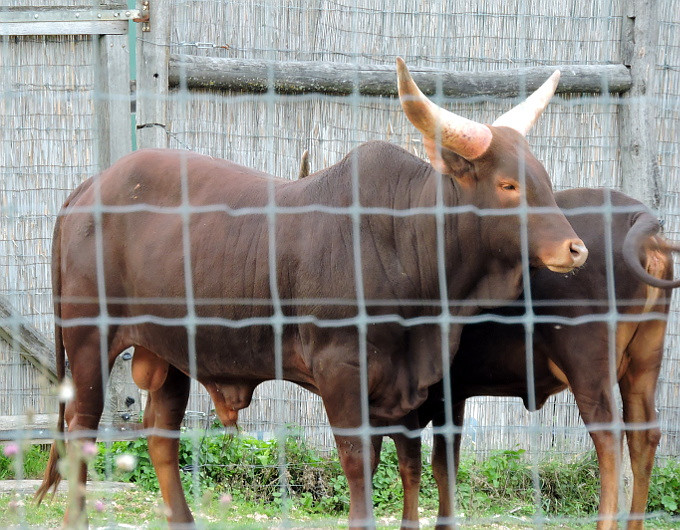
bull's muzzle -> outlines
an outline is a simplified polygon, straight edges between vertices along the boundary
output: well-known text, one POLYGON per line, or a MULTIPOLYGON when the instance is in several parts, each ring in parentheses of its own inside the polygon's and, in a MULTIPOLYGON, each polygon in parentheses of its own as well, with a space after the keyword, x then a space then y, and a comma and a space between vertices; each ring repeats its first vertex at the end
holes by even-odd
POLYGON ((588 250, 582 240, 578 239, 572 239, 564 242, 553 256, 544 260, 544 263, 549 270, 560 273, 567 273, 581 266, 586 262, 588 255, 588 250))

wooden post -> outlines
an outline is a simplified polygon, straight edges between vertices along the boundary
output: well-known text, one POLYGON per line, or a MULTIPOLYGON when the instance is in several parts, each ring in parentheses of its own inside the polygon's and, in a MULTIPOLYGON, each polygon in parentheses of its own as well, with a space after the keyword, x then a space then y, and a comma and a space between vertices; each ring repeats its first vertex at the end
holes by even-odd
POLYGON ((115 425, 119 427, 128 423, 132 426, 137 423, 141 416, 142 404, 142 393, 132 380, 131 371, 131 351, 127 350, 117 357, 111 372, 107 387, 107 393, 102 423, 106 425, 115 425))
MULTIPOLYGON (((141 25, 137 30, 136 85, 136 108, 137 146, 163 148, 168 146, 166 130, 166 109, 168 90, 169 32, 169 8, 167 0, 149 0, 148 5, 150 31, 143 31, 141 25)), ((140 391, 132 382, 131 373, 130 352, 124 352, 116 361, 111 372, 107 391, 106 408, 104 415, 104 423, 136 422, 141 411, 142 399, 140 391)), ((116 153, 112 151, 110 158, 111 163, 117 159, 116 153)), ((125 75, 125 80, 129 80, 129 74, 118 72, 121 76, 125 75)), ((115 65, 109 75, 116 75, 115 65)), ((125 114, 129 116, 130 109, 129 103, 125 114)), ((130 132, 130 125, 128 121, 125 126, 130 132)), ((129 91, 129 84, 125 89, 129 91)))
MULTIPOLYGON (((95 101, 98 135, 98 155, 99 169, 104 170, 132 150, 130 79, 130 52, 127 32, 122 35, 104 35, 94 36, 98 60, 95 85, 96 89, 95 101)), ((125 403, 131 381, 129 374, 129 362, 123 362, 119 356, 109 376, 106 404, 102 420, 103 425, 122 422, 121 416, 127 413, 125 403)))
POLYGON ((138 31, 137 42, 137 63, 136 82, 137 98, 136 102, 137 144, 139 148, 148 147, 163 148, 168 146, 168 140, 166 132, 167 122, 167 112, 166 108, 169 89, 168 78, 168 68, 170 52, 169 41, 170 30, 169 23, 169 2, 165 0, 149 0, 149 31, 138 31))
MULTIPOLYGON (((127 32, 122 35, 95 35, 98 60, 96 83, 96 107, 98 135, 98 158, 100 170, 106 169, 123 156, 132 151, 132 130, 130 86, 130 52, 127 32)), ((106 404, 102 420, 103 425, 125 422, 127 418, 137 420, 138 410, 131 410, 126 404, 129 394, 139 404, 138 392, 131 381, 130 364, 119 356, 108 378, 106 404)))
MULTIPOLYGON (((657 209, 660 205, 662 190, 658 161, 655 99, 658 85, 656 73, 659 20, 656 0, 625 0, 624 5, 621 47, 623 64, 630 69, 632 85, 629 91, 622 96, 618 111, 620 159, 622 178, 622 191, 641 201, 650 207, 657 209)), ((622 464, 622 479, 624 491, 619 500, 620 510, 626 514, 630 508, 632 498, 633 476, 629 455, 624 441, 622 464)))
POLYGON ((132 151, 131 133, 130 80, 128 35, 103 35, 93 37, 98 40, 98 51, 99 65, 97 69, 96 94, 95 110, 96 108, 99 141, 98 146, 99 169, 103 170, 111 165, 122 156, 132 151))
POLYGON ((619 109, 619 129, 620 159, 622 174, 622 190, 653 208, 659 207, 662 190, 659 173, 655 105, 654 100, 656 96, 658 83, 656 75, 658 32, 657 2, 653 0, 627 0, 624 4, 624 14, 622 28, 622 62, 630 69, 632 85, 629 91, 622 97, 619 109))

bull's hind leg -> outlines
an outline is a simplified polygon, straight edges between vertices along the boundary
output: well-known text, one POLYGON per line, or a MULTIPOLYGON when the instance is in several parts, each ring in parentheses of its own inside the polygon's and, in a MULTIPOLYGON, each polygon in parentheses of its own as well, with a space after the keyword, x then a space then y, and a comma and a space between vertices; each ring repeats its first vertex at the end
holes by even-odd
POLYGON ((193 524, 193 518, 186 501, 181 482, 179 467, 179 441, 178 434, 185 412, 190 390, 190 378, 147 350, 137 347, 133 361, 133 380, 142 388, 149 391, 148 398, 144 413, 144 428, 154 429, 154 433, 148 436, 148 448, 150 457, 155 470, 164 502, 168 511, 168 523, 173 524, 193 524), (168 431, 167 436, 156 431, 168 431))
POLYGON ((103 375, 101 356, 106 355, 105 366, 110 370, 113 362, 108 359, 108 351, 102 354, 99 330, 95 328, 74 327, 63 331, 64 340, 69 356, 75 393, 72 401, 67 404, 65 415, 70 440, 67 444, 66 475, 69 479, 68 504, 64 519, 64 525, 69 528, 86 526, 87 522, 85 507, 85 484, 87 476, 87 463, 82 451, 83 444, 96 442, 96 433, 103 410, 104 386, 108 373, 103 375))
POLYGON ((640 324, 633 339, 626 350, 629 355, 629 365, 619 382, 623 403, 624 418, 633 474, 633 492, 628 529, 640 529, 644 526, 642 518, 645 513, 652 469, 656 450, 661 436, 656 413, 654 398, 663 352, 666 323, 661 321, 648 321, 640 324))
POLYGON ((601 375, 609 373, 606 364, 598 369, 595 365, 589 370, 573 370, 571 374, 567 374, 581 416, 588 429, 596 450, 601 481, 600 492, 599 519, 597 525, 597 530, 606 530, 618 528, 616 517, 618 510, 619 478, 621 465, 622 435, 610 426, 619 421, 619 415, 613 401, 612 384, 608 381, 608 377, 601 375))

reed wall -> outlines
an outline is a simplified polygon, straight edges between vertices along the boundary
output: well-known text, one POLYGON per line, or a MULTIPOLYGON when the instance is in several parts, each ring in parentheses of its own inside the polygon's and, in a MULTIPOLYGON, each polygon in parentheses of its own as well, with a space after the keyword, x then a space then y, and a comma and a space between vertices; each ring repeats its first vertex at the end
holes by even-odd
MULTIPOLYGON (((622 0, 453 1, 427 0, 415 4, 406 0, 178 0, 170 3, 172 53, 268 60, 318 60, 365 64, 394 64, 395 56, 403 56, 408 64, 476 72, 537 65, 621 63, 622 0)), ((100 96, 93 85, 97 67, 92 40, 87 37, 1 37, 0 44, 0 290, 23 316, 49 337, 52 332, 49 261, 51 233, 57 211, 71 189, 99 170, 96 163, 97 137, 93 115, 100 96)), ((389 98, 348 96, 253 94, 177 89, 168 98, 168 146, 185 148, 235 161, 286 178, 296 178, 301 152, 309 149, 312 171, 339 161, 352 147, 371 139, 388 140, 422 155, 421 139, 402 114, 398 102, 389 98)), ((627 103, 618 96, 571 95, 555 98, 528 138, 537 157, 544 162, 557 190, 583 186, 621 188, 617 107, 627 103)), ((477 398, 468 404, 467 446, 483 453, 495 448, 520 447, 535 451, 581 452, 591 447, 571 395, 566 392, 551 398, 540 413, 528 414, 517 399, 477 398)), ((663 190, 659 212, 668 236, 680 241, 680 137, 680 13, 672 0, 659 0, 658 93, 648 95, 657 110, 659 160, 663 190)), ((240 415, 243 428, 266 436, 279 425, 301 425, 319 447, 332 447, 332 440, 319 399, 294 385, 272 382, 259 387, 252 406, 240 415)), ((21 360, 13 344, 0 343, 0 410, 4 416, 57 410, 49 386, 21 360)), ((669 323, 667 349, 658 390, 658 406, 664 435, 659 454, 676 456, 680 450, 680 369, 678 305, 676 300, 669 323)), ((488 98, 468 100, 434 97, 438 102, 457 113, 488 123, 518 101, 488 98)), ((188 421, 201 424, 211 417, 211 402, 196 386, 189 405, 188 421)))

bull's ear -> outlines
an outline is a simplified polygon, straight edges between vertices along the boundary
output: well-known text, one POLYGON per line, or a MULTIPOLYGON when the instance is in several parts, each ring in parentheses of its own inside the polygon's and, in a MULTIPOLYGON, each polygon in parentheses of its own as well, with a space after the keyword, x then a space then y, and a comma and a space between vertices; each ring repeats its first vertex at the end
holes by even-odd
POLYGON ((302 155, 301 158, 300 166, 299 170, 298 179, 306 178, 310 173, 309 158, 309 154, 308 150, 305 150, 302 155))
POLYGON ((450 170, 443 158, 441 149, 432 138, 424 137, 424 146, 430 161, 430 164, 439 172, 443 174, 449 174, 450 170))
POLYGON ((476 179, 474 169, 471 163, 461 156, 448 149, 438 146, 436 142, 430 138, 424 138, 424 146, 429 158, 431 165, 439 172, 445 175, 449 175, 456 178, 459 183, 465 186, 474 186, 476 179))

